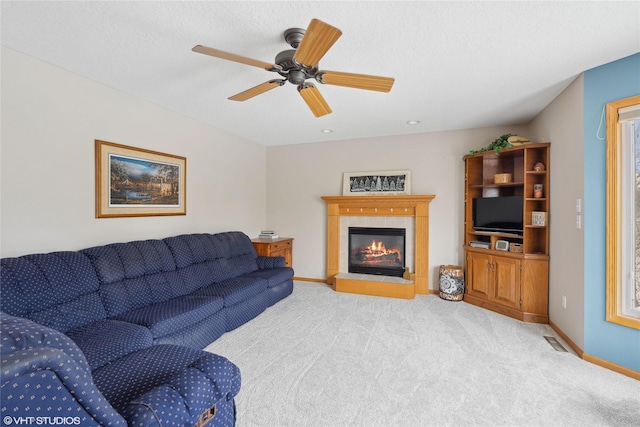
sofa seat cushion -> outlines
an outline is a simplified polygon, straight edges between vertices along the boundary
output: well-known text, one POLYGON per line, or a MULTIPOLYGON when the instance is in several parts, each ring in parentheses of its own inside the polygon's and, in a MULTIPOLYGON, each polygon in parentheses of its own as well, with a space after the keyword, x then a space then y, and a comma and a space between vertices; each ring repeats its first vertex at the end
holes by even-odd
POLYGON ((182 296, 166 301, 150 305, 118 315, 116 319, 121 321, 133 323, 147 327, 151 332, 154 339, 159 338, 177 332, 203 320, 217 312, 223 308, 223 299, 215 296, 182 296))
POLYGON ((251 299, 261 294, 267 289, 268 283, 266 279, 255 277, 250 277, 244 276, 230 279, 210 285, 195 292, 191 295, 197 295, 218 296, 224 298, 224 307, 229 307, 251 299))
POLYGON ((245 275, 245 277, 256 277, 266 279, 268 283, 268 288, 275 287, 293 278, 294 272, 292 268, 286 267, 281 268, 276 268, 264 270, 259 270, 245 275))
MULTIPOLYGON (((177 389, 184 399, 195 399, 199 396, 212 396, 214 401, 229 395, 233 398, 239 392, 241 379, 239 369, 226 358, 194 348, 165 344, 147 348, 128 355, 100 368, 93 372, 94 382, 114 408, 122 413, 134 400, 159 387, 158 393, 154 396, 147 396, 147 400, 152 400, 165 393, 162 389, 166 386, 177 389), (204 374, 210 380, 202 383, 200 373, 204 374)), ((177 402, 170 400, 161 403, 167 407, 178 408, 183 401, 177 402)))
POLYGON ((105 319, 68 332, 67 334, 78 346, 83 352, 92 371, 114 360, 133 352, 153 345, 153 338, 151 332, 145 327, 131 323, 110 319, 105 319))

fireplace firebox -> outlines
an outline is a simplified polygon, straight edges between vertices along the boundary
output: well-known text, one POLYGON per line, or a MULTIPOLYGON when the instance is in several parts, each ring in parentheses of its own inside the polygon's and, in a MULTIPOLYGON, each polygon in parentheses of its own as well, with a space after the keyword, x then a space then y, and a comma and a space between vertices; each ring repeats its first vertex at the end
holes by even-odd
POLYGON ((405 249, 406 230, 401 228, 355 227, 349 227, 349 247, 348 269, 349 273, 356 273, 402 277, 405 269, 405 249))

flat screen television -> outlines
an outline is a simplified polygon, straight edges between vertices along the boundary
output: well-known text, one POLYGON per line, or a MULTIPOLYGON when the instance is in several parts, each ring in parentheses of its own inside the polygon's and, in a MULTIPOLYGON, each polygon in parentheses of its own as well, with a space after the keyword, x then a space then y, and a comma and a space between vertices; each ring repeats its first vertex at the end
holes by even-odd
POLYGON ((503 197, 475 198, 473 200, 472 212, 473 228, 477 231, 483 231, 509 233, 522 235, 523 231, 523 196, 505 196, 503 197))

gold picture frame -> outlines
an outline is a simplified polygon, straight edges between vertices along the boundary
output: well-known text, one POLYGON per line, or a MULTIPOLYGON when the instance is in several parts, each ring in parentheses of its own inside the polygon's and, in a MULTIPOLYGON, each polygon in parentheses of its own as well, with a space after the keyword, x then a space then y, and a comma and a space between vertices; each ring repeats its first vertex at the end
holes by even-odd
POLYGON ((96 218, 152 216, 186 215, 186 158, 178 156, 99 140, 95 140, 95 165, 96 169, 95 196, 96 218))

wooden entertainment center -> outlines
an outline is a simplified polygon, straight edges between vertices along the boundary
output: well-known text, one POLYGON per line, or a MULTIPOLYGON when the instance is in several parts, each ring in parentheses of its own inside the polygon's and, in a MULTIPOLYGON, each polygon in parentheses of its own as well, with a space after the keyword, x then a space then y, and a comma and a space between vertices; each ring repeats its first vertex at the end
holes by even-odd
POLYGON ((550 143, 530 143, 505 149, 498 153, 490 151, 465 156, 465 205, 464 226, 466 262, 466 277, 464 301, 526 322, 548 323, 549 247, 549 175, 550 143), (523 210, 523 232, 497 231, 481 231, 473 228, 473 198, 522 196, 523 210))

